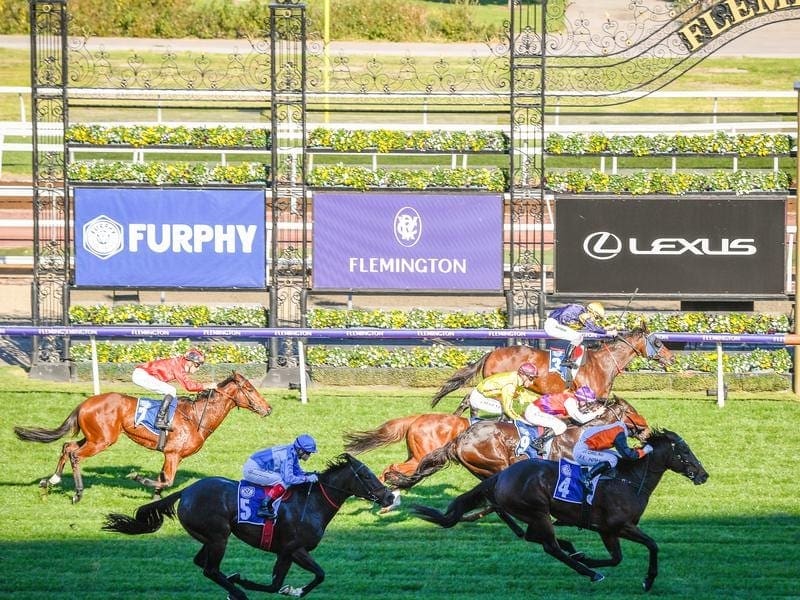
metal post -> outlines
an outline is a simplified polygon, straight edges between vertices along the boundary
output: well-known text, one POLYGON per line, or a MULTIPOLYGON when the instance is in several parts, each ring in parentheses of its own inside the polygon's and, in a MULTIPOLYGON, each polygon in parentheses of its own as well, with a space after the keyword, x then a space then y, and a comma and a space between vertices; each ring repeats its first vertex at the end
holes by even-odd
MULTIPOLYGON (((795 222, 797 235, 800 236, 800 80, 794 83, 794 89, 797 93, 797 103, 795 151, 796 170, 795 177, 795 211, 796 215, 795 222)), ((795 245, 795 291, 794 314, 794 334, 800 334, 800 316, 798 313, 798 282, 800 279, 800 238, 795 245)), ((800 351, 796 345, 793 349, 793 388, 795 395, 800 396, 800 351)))

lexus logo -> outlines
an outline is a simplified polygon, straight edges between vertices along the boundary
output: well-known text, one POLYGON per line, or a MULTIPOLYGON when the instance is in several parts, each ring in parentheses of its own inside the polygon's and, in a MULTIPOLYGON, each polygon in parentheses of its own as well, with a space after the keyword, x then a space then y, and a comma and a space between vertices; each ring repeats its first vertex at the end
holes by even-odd
POLYGON ((608 260, 618 256, 622 249, 622 240, 617 236, 608 232, 594 232, 585 238, 583 245, 584 252, 589 256, 598 260, 608 260))

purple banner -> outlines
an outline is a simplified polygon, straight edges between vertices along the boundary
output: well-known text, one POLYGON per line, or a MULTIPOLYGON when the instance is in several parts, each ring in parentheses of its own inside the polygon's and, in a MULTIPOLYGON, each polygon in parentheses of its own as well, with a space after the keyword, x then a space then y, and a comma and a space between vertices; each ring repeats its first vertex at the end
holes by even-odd
POLYGON ((210 288, 264 288, 266 284, 265 217, 264 190, 225 189, 75 188, 75 279, 78 286, 123 286, 171 288, 187 287, 210 288))
POLYGON ((317 289, 478 290, 501 290, 503 281, 502 236, 503 228, 503 211, 502 196, 493 194, 433 193, 330 193, 315 193, 313 205, 313 287, 317 289))

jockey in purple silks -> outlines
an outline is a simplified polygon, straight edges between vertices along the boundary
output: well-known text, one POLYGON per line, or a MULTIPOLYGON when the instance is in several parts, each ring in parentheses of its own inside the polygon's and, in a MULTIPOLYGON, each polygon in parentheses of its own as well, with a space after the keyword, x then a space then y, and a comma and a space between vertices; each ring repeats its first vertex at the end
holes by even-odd
POLYGON ((270 520, 275 519, 276 515, 272 503, 283 494, 288 486, 300 484, 308 482, 313 483, 318 480, 316 473, 307 473, 300 467, 300 461, 308 459, 312 453, 317 452, 316 442, 309 434, 302 434, 295 439, 293 443, 284 445, 279 445, 259 450, 249 457, 243 468, 243 479, 259 485, 271 486, 257 514, 270 520))
POLYGON ((570 344, 565 353, 562 365, 570 367, 574 372, 583 363, 584 351, 582 344, 584 340, 584 333, 588 331, 613 337, 617 335, 617 331, 613 329, 606 329, 595 322, 604 316, 606 309, 598 302, 592 302, 585 306, 575 303, 565 305, 552 311, 544 322, 543 329, 551 337, 567 341, 570 344))

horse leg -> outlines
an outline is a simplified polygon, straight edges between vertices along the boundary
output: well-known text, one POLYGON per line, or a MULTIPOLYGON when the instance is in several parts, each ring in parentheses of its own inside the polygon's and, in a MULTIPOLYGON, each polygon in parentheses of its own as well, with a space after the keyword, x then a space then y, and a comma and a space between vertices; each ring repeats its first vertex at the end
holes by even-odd
POLYGON ((49 492, 49 488, 57 485, 61 483, 64 469, 71 453, 79 447, 76 441, 63 443, 61 454, 58 461, 57 466, 53 474, 48 478, 42 479, 39 484, 45 494, 49 492))
POLYGON ((541 544, 545 552, 562 562, 580 574, 589 577, 592 582, 598 582, 603 580, 604 576, 598 572, 594 571, 562 549, 563 540, 557 540, 554 528, 548 514, 543 514, 538 518, 531 520, 525 534, 525 540, 541 544))
POLYGON ((469 399, 470 393, 464 396, 460 403, 452 413, 455 416, 461 416, 467 409, 471 409, 469 399))
POLYGON ((227 542, 227 538, 219 542, 204 544, 195 556, 193 562, 203 570, 203 575, 225 589, 229 593, 228 597, 237 600, 247 600, 247 595, 240 589, 233 584, 239 580, 238 574, 234 574, 230 578, 225 576, 219 568, 225 553, 227 542))
POLYGON ((299 548, 292 553, 291 557, 294 563, 303 569, 314 574, 314 578, 307 584, 299 588, 294 588, 290 586, 285 586, 280 589, 279 593, 292 596, 301 597, 306 595, 324 581, 325 574, 321 567, 311 556, 306 548, 299 548))
POLYGON ((138 474, 134 474, 130 476, 134 480, 145 486, 154 488, 153 495, 160 497, 162 490, 172 485, 181 458, 178 452, 164 452, 164 461, 161 472, 159 474, 158 479, 152 479, 138 474))
POLYGON ((650 591, 658 574, 658 545, 651 537, 646 534, 637 526, 632 523, 627 523, 619 532, 619 536, 625 539, 645 545, 649 551, 649 562, 647 574, 642 583, 644 591, 650 591))

